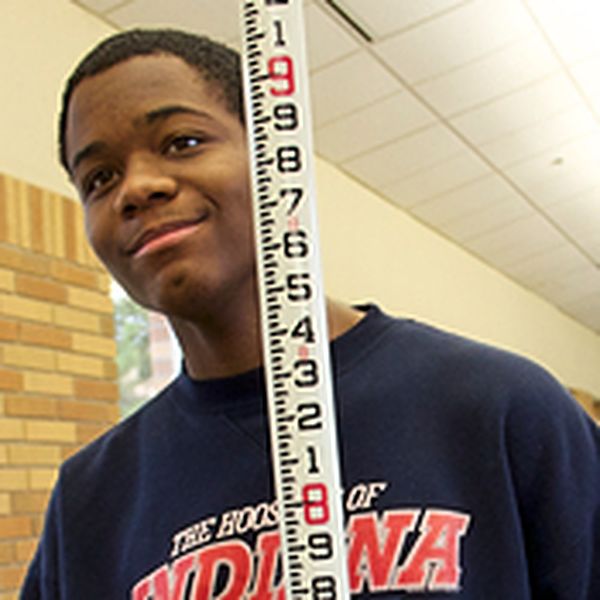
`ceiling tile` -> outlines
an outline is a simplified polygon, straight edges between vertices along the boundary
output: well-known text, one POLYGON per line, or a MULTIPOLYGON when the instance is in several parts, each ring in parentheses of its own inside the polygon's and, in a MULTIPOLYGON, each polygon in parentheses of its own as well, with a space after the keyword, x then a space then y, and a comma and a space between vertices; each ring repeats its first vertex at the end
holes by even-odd
POLYGON ((538 121, 531 125, 504 135, 480 146, 480 150, 497 166, 502 168, 542 153, 549 152, 556 148, 597 128, 598 124, 589 110, 581 104, 538 121))
POLYGON ((585 324, 600 334, 600 293, 596 292, 592 292, 591 294, 572 301, 562 303, 563 308, 576 319, 585 324))
POLYGON ((489 169, 478 156, 468 150, 464 150, 459 154, 437 164, 433 165, 406 178, 394 182, 382 190, 385 196, 403 208, 409 208, 425 200, 442 195, 455 189, 460 188, 467 183, 485 176, 490 173, 489 169))
POLYGON ((311 71, 321 67, 357 50, 359 46, 357 42, 342 28, 320 7, 316 5, 310 5, 304 11, 306 27, 307 48, 308 62, 311 71))
POLYGON ((595 57, 576 64, 570 67, 569 71, 577 82, 586 98, 592 105, 597 114, 600 114, 600 78, 598 75, 600 72, 600 57, 595 57))
POLYGON ((600 51, 600 38, 598 34, 598 22, 600 18, 600 8, 596 0, 552 0, 528 0, 528 5, 541 27, 551 39, 553 44, 565 62, 570 63, 580 60, 600 51))
POLYGON ((600 296, 600 273, 597 267, 588 263, 581 268, 573 271, 569 273, 557 280, 551 281, 546 284, 536 286, 536 290, 551 297, 555 302, 563 306, 578 302, 583 299, 600 296))
POLYGON ((446 223, 482 210, 501 199, 511 196, 515 193, 506 182, 496 174, 492 174, 458 188, 439 197, 422 202, 412 208, 411 212, 427 222, 442 228, 446 223))
POLYGON ((545 209, 548 215, 568 231, 576 239, 584 237, 600 229, 600 187, 597 187, 578 195, 549 206, 545 209))
POLYGON ((533 24, 519 0, 478 0, 469 3, 438 18, 425 23, 419 27, 400 34, 374 45, 374 49, 400 76, 410 83, 415 83, 439 76, 450 70, 465 64, 520 38, 533 31, 533 24))
POLYGON ((373 58, 365 50, 354 54, 326 68, 317 71, 311 79, 311 86, 313 117, 314 124, 318 127, 329 121, 339 118, 393 93, 400 91, 400 84, 373 58))
POLYGON ((343 163, 344 167, 370 186, 378 188, 388 185, 399 179, 440 162, 463 151, 464 147, 457 138, 441 125, 434 125, 423 130, 416 132, 359 157, 343 163))
POLYGON ((560 66, 541 37, 533 36, 514 43, 468 64, 416 87, 417 91, 436 107, 443 115, 452 115, 532 84, 558 70, 560 66))
POLYGON ((212 0, 171 0, 167 2, 157 2, 153 0, 136 0, 110 12, 109 16, 111 21, 124 28, 141 25, 150 26, 165 26, 178 27, 208 35, 218 40, 225 41, 239 37, 240 24, 239 9, 239 2, 235 0, 220 0, 216 2, 212 0))
POLYGON ((339 5, 366 27, 367 31, 372 35, 377 38, 408 28, 426 19, 430 19, 435 16, 465 4, 467 0, 420 0, 416 2, 392 0, 377 0, 377 9, 373 10, 373 0, 339 0, 339 5))
POLYGON ((483 201, 477 210, 450 220, 443 224, 443 231, 448 235, 461 243, 468 240, 505 226, 517 220, 533 213, 534 209, 517 194, 513 194, 495 199, 491 201, 483 201))
POLYGON ((540 206, 546 206, 584 192, 600 185, 600 134, 595 133, 576 140, 535 157, 508 167, 505 172, 520 188, 540 206))
POLYGON ((401 92, 373 103, 343 118, 317 129, 315 134, 316 148, 325 157, 335 162, 343 161, 372 149, 432 123, 434 119, 433 115, 428 111, 410 94, 406 92, 401 92))
POLYGON ((532 289, 539 289, 544 286, 551 286, 562 280, 571 273, 579 271, 588 265, 586 258, 573 246, 567 242, 563 244, 544 252, 537 254, 511 265, 506 268, 507 273, 532 289))
POLYGON ((539 215, 535 213, 504 226, 466 241, 464 245, 498 268, 502 269, 525 259, 533 255, 561 246, 564 242, 564 238, 544 219, 539 215))
POLYGON ((483 107, 471 111, 453 119, 452 124, 456 127, 474 143, 479 144, 495 140, 502 136, 538 122, 569 107, 580 106, 581 100, 568 78, 563 74, 557 74, 537 83, 499 99, 483 107))

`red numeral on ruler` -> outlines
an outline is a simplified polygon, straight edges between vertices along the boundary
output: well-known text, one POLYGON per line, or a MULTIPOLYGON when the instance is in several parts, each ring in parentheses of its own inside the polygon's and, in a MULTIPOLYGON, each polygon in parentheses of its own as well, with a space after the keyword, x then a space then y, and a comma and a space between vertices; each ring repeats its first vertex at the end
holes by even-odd
POLYGON ((304 508, 304 514, 305 522, 310 525, 323 525, 329 522, 330 516, 328 492, 327 488, 322 482, 304 485, 302 492, 302 497, 304 508))
POLYGON ((282 83, 281 87, 271 87, 271 94, 275 96, 289 96, 295 93, 296 87, 293 60, 288 56, 274 56, 268 60, 268 70, 269 78, 273 81, 282 83))

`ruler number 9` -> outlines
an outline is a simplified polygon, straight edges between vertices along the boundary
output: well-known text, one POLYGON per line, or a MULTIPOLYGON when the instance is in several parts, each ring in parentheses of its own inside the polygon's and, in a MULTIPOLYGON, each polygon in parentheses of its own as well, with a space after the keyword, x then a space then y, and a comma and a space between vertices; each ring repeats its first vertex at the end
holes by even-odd
POLYGON ((273 86, 270 90, 272 95, 277 96, 289 96, 295 94, 296 86, 293 61, 289 56, 283 55, 281 56, 275 56, 270 58, 267 65, 269 78, 274 82, 281 84, 277 87, 273 86))
POLYGON ((277 131, 292 131, 298 128, 299 123, 298 110, 296 105, 291 102, 276 104, 273 110, 274 126, 277 131))

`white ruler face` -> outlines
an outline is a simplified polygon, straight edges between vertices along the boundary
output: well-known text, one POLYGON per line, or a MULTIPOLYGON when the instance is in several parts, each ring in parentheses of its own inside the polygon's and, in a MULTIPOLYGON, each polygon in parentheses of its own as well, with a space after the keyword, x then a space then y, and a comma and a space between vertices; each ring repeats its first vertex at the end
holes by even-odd
POLYGON ((251 159, 264 352, 275 484, 279 506, 286 598, 325 600, 349 597, 347 581, 341 485, 324 296, 322 288, 316 219, 313 153, 302 6, 302 0, 240 0, 244 46, 244 82, 246 90, 246 115, 251 159))

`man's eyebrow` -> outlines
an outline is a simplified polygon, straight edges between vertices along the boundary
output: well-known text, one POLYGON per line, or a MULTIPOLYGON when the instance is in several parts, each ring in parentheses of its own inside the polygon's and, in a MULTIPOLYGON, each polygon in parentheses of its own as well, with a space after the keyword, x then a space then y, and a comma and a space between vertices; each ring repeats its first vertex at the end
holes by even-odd
POLYGON ((163 120, 168 118, 171 116, 179 114, 188 114, 213 119, 209 113, 183 105, 166 105, 150 111, 145 114, 145 121, 147 124, 151 124, 157 120, 163 120))
MULTIPOLYGON (((143 120, 146 124, 151 124, 158 120, 164 120, 174 115, 181 114, 186 114, 198 116, 206 118, 213 119, 213 117, 207 112, 183 105, 167 105, 151 110, 144 115, 143 120)), ((80 163, 87 158, 95 154, 100 153, 106 149, 106 145, 103 142, 97 141, 91 143, 78 152, 76 154, 70 167, 71 173, 74 173, 80 163)))
POLYGON ((81 162, 87 158, 96 154, 100 153, 105 150, 106 146, 103 142, 97 141, 89 144, 75 154, 72 165, 70 167, 70 172, 73 174, 76 170, 78 166, 81 162))

